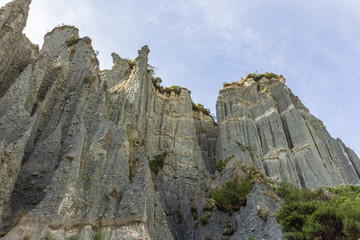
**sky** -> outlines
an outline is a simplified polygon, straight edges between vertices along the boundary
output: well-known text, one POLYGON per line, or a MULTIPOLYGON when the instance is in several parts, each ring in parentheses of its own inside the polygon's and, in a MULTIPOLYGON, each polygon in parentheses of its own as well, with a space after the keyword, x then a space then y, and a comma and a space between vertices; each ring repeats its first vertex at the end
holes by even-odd
MULTIPOLYGON (((89 36, 93 41, 94 49, 99 51, 100 68, 109 70, 112 65, 111 53, 116 52, 122 57, 133 59, 137 56, 137 50, 146 45, 150 47, 149 64, 155 66, 155 75, 162 78, 164 86, 179 85, 191 89, 193 101, 204 105, 215 114, 216 99, 223 83, 238 80, 250 73, 272 72, 284 75, 288 87, 297 95, 314 116, 322 120, 333 138, 339 138, 360 155, 360 127, 358 123, 360 118, 360 64, 360 1, 356 0, 210 0, 110 0, 106 1, 92 0, 63 0, 59 1, 39 0, 32 0, 28 22, 25 32, 32 42, 42 45, 44 35, 60 24, 74 25, 80 29, 80 36, 89 36)), ((9 0, 0 0, 0 6, 5 5, 9 0)))

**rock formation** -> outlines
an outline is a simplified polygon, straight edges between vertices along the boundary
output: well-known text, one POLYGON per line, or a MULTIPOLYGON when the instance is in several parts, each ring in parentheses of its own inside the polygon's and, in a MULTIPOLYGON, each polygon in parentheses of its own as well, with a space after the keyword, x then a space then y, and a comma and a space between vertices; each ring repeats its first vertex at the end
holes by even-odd
POLYGON ((217 117, 219 124, 219 135, 217 145, 217 153, 219 159, 235 154, 238 158, 233 159, 253 164, 267 175, 277 181, 283 181, 290 182, 297 186, 312 188, 323 186, 333 186, 339 184, 358 184, 360 171, 359 158, 339 140, 335 140, 330 136, 322 122, 310 114, 308 110, 292 92, 285 85, 285 78, 269 74, 263 74, 250 78, 245 79, 242 83, 225 86, 220 92, 217 103, 217 117), (250 147, 252 151, 243 151, 238 144, 250 147))
POLYGON ((356 154, 339 140, 332 139, 319 119, 314 118, 285 85, 283 77, 274 75, 251 75, 241 83, 225 85, 217 100, 217 123, 203 111, 194 110, 189 90, 162 91, 154 84, 152 71, 147 66, 149 50, 146 46, 142 47, 134 61, 123 59, 116 54, 112 54, 114 64, 111 70, 101 70, 89 37, 79 38, 79 30, 70 26, 57 27, 46 35, 40 52, 23 34, 31 0, 15 0, 0 9, 0 185, 0 230, 4 239, 39 239, 48 235, 60 240, 76 236, 80 239, 92 239, 97 234, 107 239, 246 239, 250 235, 262 239, 281 239, 281 229, 273 215, 279 207, 280 200, 258 171, 245 169, 258 169, 276 182, 287 181, 299 186, 311 188, 326 185, 359 183, 360 162, 356 154), (240 182, 252 171, 256 176, 245 204, 231 214, 219 208, 212 198, 212 193, 228 181, 240 182), (223 169, 215 170, 215 162, 224 161, 223 169))

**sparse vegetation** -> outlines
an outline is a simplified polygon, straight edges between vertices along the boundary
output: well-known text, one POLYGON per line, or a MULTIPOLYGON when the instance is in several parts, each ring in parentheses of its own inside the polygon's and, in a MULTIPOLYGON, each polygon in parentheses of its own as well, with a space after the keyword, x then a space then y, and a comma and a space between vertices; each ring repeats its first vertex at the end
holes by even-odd
POLYGON ((180 205, 179 207, 176 211, 177 219, 178 217, 178 222, 181 223, 183 222, 183 217, 182 212, 180 208, 180 205))
POLYGON ((28 235, 25 235, 23 238, 23 240, 31 240, 32 237, 28 235))
POLYGON ((269 79, 274 78, 279 79, 277 78, 282 77, 282 75, 278 75, 271 72, 266 72, 262 74, 257 74, 257 72, 253 73, 249 73, 246 77, 246 79, 250 79, 251 78, 255 80, 256 81, 258 81, 262 79, 262 78, 266 78, 269 79))
MULTIPOLYGON (((249 79, 253 79, 254 81, 258 81, 262 79, 262 78, 271 79, 275 78, 276 79, 283 78, 283 76, 282 75, 278 75, 271 72, 266 72, 262 74, 259 74, 256 72, 252 73, 249 73, 245 78, 241 78, 241 80, 239 81, 235 81, 228 83, 223 83, 223 89, 227 89, 226 88, 234 85, 238 85, 238 86, 242 85, 249 79)), ((262 93, 266 92, 267 88, 266 90, 262 90, 265 92, 262 92, 262 93)))
POLYGON ((264 208, 260 210, 259 214, 258 214, 261 219, 266 220, 269 212, 269 209, 265 206, 264 208))
POLYGON ((285 238, 297 240, 298 239, 348 239, 355 240, 360 237, 360 186, 343 186, 335 188, 330 188, 320 189, 313 191, 305 189, 299 189, 287 183, 281 183, 276 192, 283 200, 282 208, 276 213, 276 218, 282 226, 285 238))
POLYGON ((233 235, 235 231, 235 229, 230 220, 227 220, 223 222, 225 229, 223 233, 223 235, 233 235))
POLYGON ((210 111, 210 110, 206 108, 201 104, 198 103, 198 104, 193 103, 192 107, 194 111, 200 112, 206 115, 211 116, 210 111))
POLYGON ((220 160, 216 162, 214 167, 216 168, 214 169, 218 171, 221 172, 226 164, 223 164, 225 163, 221 160, 220 160))
MULTIPOLYGON (((235 177, 228 181, 221 187, 212 192, 212 197, 215 201, 216 205, 220 210, 231 213, 234 210, 238 210, 242 206, 246 205, 246 197, 250 192, 252 188, 252 184, 255 182, 261 182, 273 187, 273 183, 271 179, 267 178, 265 174, 258 170, 253 166, 250 167, 245 165, 239 161, 237 164, 237 166, 241 171, 245 173, 245 176, 241 178, 241 182, 235 177)), ((270 193, 269 191, 268 196, 276 199, 277 197, 275 193, 270 193)), ((264 211, 261 215, 266 219, 268 212, 264 211)), ((245 147, 244 145, 244 150, 247 151, 253 149, 250 147, 245 147)), ((233 158, 233 155, 226 159, 226 162, 233 158)))
POLYGON ((197 207, 195 203, 192 203, 191 206, 191 213, 193 217, 194 220, 197 219, 197 207))
POLYGON ((147 71, 149 72, 153 72, 151 73, 155 74, 155 66, 148 64, 147 65, 147 71))
MULTIPOLYGON (((267 184, 271 187, 273 187, 273 181, 269 178, 263 173, 254 167, 249 167, 240 162, 238 162, 237 165, 243 172, 247 173, 248 177, 252 180, 250 181, 262 182, 267 184)), ((276 199, 276 194, 272 193, 272 197, 276 199)), ((268 195, 271 195, 270 191, 268 194, 268 195)))
POLYGON ((238 184, 229 180, 229 181, 224 184, 220 189, 216 189, 213 193, 212 196, 216 203, 217 207, 221 210, 231 213, 233 210, 237 210, 242 206, 246 205, 246 195, 250 192, 252 187, 252 183, 250 179, 246 178, 244 178, 241 183, 242 184, 238 184))
POLYGON ((158 89, 159 88, 163 88, 161 84, 162 83, 162 79, 159 77, 154 77, 152 81, 153 81, 154 86, 158 89))
POLYGON ((130 143, 134 141, 132 140, 134 140, 130 129, 128 128, 127 127, 126 132, 127 138, 130 143))
POLYGON ((240 142, 236 140, 235 143, 239 146, 242 151, 246 151, 246 145, 241 143, 242 142, 240 142))
POLYGON ((170 95, 172 91, 173 92, 176 92, 174 93, 178 95, 180 94, 182 90, 189 90, 180 86, 178 86, 174 85, 169 87, 164 87, 161 85, 162 81, 163 80, 159 77, 153 77, 152 81, 155 88, 162 94, 166 94, 170 95))
POLYGON ((173 86, 163 88, 163 90, 159 92, 164 93, 170 94, 171 92, 175 92, 175 94, 179 95, 184 88, 180 87, 181 86, 171 85, 173 86))
POLYGON ((200 219, 199 219, 202 224, 205 225, 210 221, 211 217, 211 212, 207 213, 207 214, 200 217, 200 219))
POLYGON ((45 236, 39 239, 42 240, 55 240, 52 236, 50 232, 47 232, 45 236))
MULTIPOLYGON (((177 95, 179 95, 180 94, 182 90, 186 90, 190 92, 191 94, 191 91, 186 88, 180 86, 174 85, 167 87, 162 86, 162 79, 159 77, 153 77, 152 79, 153 85, 161 94, 165 94, 170 95, 172 91, 173 92, 177 95)), ((210 109, 205 108, 202 104, 196 104, 193 102, 192 101, 192 105, 193 111, 195 111, 200 112, 211 117, 212 118, 214 123, 216 124, 215 119, 214 121, 214 116, 210 113, 210 109)), ((148 69, 147 67, 148 72, 152 72, 153 76, 155 67, 151 65, 148 65, 148 69)))
POLYGON ((207 198, 207 202, 203 207, 203 211, 212 211, 213 209, 216 205, 215 200, 213 198, 209 198, 208 200, 207 198))
POLYGON ((132 70, 134 67, 135 67, 136 63, 135 59, 132 60, 128 59, 127 60, 129 65, 132 70))
POLYGON ((92 236, 94 240, 104 240, 104 236, 99 229, 97 232, 96 230, 95 234, 94 232, 92 236))
POLYGON ((70 34, 69 40, 66 41, 67 45, 70 46, 71 46, 77 43, 80 39, 78 35, 76 35, 72 34, 71 36, 70 34))
POLYGON ((69 240, 78 240, 81 238, 77 235, 73 235, 75 236, 70 236, 69 240))
POLYGON ((242 151, 247 151, 249 154, 251 158, 253 166, 254 164, 255 166, 255 155, 253 151, 253 147, 251 146, 247 146, 238 141, 234 141, 237 143, 235 144, 238 144, 242 151))
POLYGON ((230 220, 226 220, 225 222, 224 220, 224 226, 227 228, 233 228, 233 226, 230 220))
POLYGON ((150 168, 155 174, 159 174, 157 173, 163 168, 165 163, 165 159, 167 155, 167 152, 163 152, 165 153, 158 155, 154 157, 154 159, 149 162, 150 168))
POLYGON ((233 158, 234 158, 234 155, 230 155, 232 156, 227 157, 224 161, 220 160, 215 163, 215 169, 220 172, 221 172, 227 163, 233 158))

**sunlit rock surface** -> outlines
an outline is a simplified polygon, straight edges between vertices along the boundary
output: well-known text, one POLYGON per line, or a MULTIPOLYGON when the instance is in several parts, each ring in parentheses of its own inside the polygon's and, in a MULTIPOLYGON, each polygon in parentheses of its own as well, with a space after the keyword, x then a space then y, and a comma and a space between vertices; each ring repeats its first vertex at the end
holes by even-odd
POLYGON ((220 210, 211 197, 214 190, 219 189, 226 181, 241 182, 249 173, 246 167, 255 167, 276 182, 285 181, 308 188, 359 183, 360 162, 356 154, 339 140, 334 140, 328 133, 320 120, 314 118, 285 85, 283 76, 265 75, 261 79, 248 77, 242 83, 228 84, 220 91, 217 103, 217 124, 207 112, 195 109, 188 90, 162 92, 154 83, 152 71, 148 67, 148 46, 141 47, 134 62, 123 58, 116 54, 112 54, 114 64, 111 70, 101 70, 89 37, 79 38, 79 30, 70 26, 61 26, 48 33, 40 50, 22 34, 29 11, 30 0, 15 0, 0 9, 0 233, 3 239, 39 239, 46 236, 62 239, 73 237, 90 240, 96 235, 111 239, 245 239, 250 235, 259 239, 281 239, 281 228, 273 216, 280 205, 280 199, 275 195, 270 183, 263 178, 255 178, 245 204, 231 214, 220 210), (159 156, 165 156, 164 166, 157 171, 150 168, 150 163, 159 156), (216 170, 215 163, 224 161, 222 170, 216 170), (269 211, 265 217, 259 213, 269 211))

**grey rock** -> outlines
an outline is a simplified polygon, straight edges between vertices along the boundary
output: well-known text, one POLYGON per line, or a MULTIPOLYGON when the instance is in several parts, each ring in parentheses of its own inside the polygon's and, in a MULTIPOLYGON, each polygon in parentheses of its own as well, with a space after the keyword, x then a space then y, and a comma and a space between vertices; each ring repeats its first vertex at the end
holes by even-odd
POLYGON ((219 123, 219 135, 217 145, 218 159, 223 159, 228 156, 234 154, 236 159, 246 164, 254 166, 263 171, 266 175, 279 182, 283 181, 290 182, 297 186, 312 188, 323 186, 334 186, 338 184, 359 184, 358 159, 353 152, 331 137, 321 121, 312 116, 295 95, 285 86, 280 77, 269 79, 265 78, 255 81, 252 77, 242 84, 235 84, 231 86, 226 86, 220 93, 217 103, 217 111, 219 123), (237 142, 249 147, 252 151, 243 151, 237 142), (253 158, 246 157, 247 152, 252 152, 253 158))
POLYGON ((30 63, 34 60, 38 52, 38 46, 32 44, 26 36, 22 32, 26 25, 26 21, 28 16, 29 6, 31 0, 18 0, 6 4, 0 11, 0 47, 1 45, 0 56, 1 61, 0 64, 0 98, 6 92, 20 74, 26 67, 30 63))
POLYGON ((46 34, 44 44, 39 52, 22 33, 29 9, 30 0, 14 0, 0 10, 0 59, 4 59, 0 65, 0 217, 0 235, 5 239, 22 239, 26 234, 38 240, 48 234, 58 239, 66 239, 76 235, 83 239, 90 239, 97 230, 107 239, 245 239, 250 235, 265 239, 281 239, 281 228, 272 215, 280 207, 280 200, 265 182, 255 182, 247 199, 247 205, 230 214, 219 210, 211 197, 214 190, 230 180, 239 183, 248 175, 242 167, 246 165, 255 167, 277 182, 284 181, 310 188, 340 184, 355 184, 359 182, 360 162, 355 153, 340 141, 332 138, 319 120, 312 116, 284 84, 284 78, 254 80, 249 78, 245 83, 228 86, 221 90, 217 103, 217 125, 209 115, 194 111, 190 91, 183 89, 179 92, 161 93, 153 83, 153 72, 148 68, 148 46, 141 47, 134 62, 112 53, 114 65, 111 70, 101 70, 89 37, 79 38, 79 30, 71 26, 60 26, 46 34), (149 166, 153 159, 166 153, 164 166, 154 173, 149 166), (225 163, 222 172, 215 171, 215 163, 220 160, 225 163), (200 217, 210 215, 208 223, 200 223, 200 217))
POLYGON ((247 204, 245 207, 241 207, 240 211, 235 216, 237 226, 235 228, 242 231, 236 231, 233 235, 231 239, 247 239, 251 235, 256 239, 279 240, 282 236, 281 227, 279 223, 278 224, 274 216, 274 215, 280 207, 280 200, 267 185, 255 183, 252 191, 247 198, 247 204))

